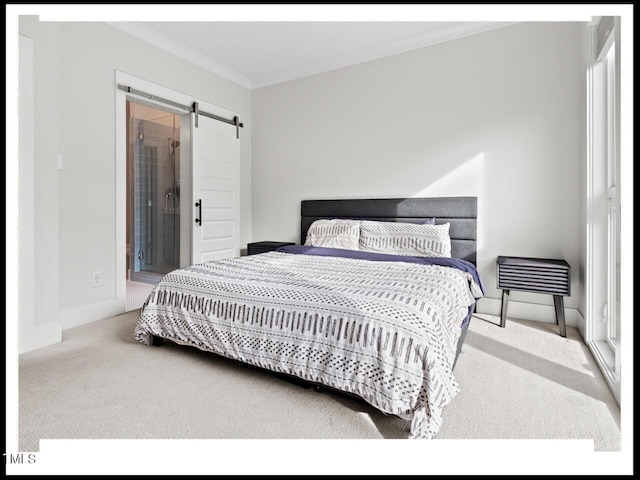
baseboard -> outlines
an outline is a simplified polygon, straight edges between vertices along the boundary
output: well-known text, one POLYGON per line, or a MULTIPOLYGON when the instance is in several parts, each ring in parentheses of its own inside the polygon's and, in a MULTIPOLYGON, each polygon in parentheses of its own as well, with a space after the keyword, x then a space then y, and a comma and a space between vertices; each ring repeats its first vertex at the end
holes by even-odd
MULTIPOLYGON (((545 305, 509 300, 508 307, 508 318, 513 318, 543 322, 548 323, 556 323, 555 308, 551 305, 545 305)), ((501 300, 484 297, 478 301, 476 309, 477 313, 500 316, 501 308, 501 300)), ((566 325, 575 327, 581 323, 578 321, 579 313, 577 309, 565 307, 565 323, 566 325)))
MULTIPOLYGON (((27 338, 25 342, 19 341, 19 347, 18 354, 26 353, 30 351, 34 350, 55 344, 60 343, 62 339, 62 330, 60 322, 55 321, 40 325, 34 325, 31 331, 31 338, 27 338)), ((20 332, 17 333, 20 337, 20 332)))
POLYGON ((585 343, 587 338, 586 333, 586 322, 584 317, 582 313, 579 309, 576 309, 576 327, 582 338, 585 343))
MULTIPOLYGON (((60 312, 60 322, 62 330, 90 323, 124 313, 126 309, 125 305, 115 300, 103 302, 64 310, 60 312)), ((508 317, 550 323, 556 323, 555 310, 553 306, 509 300, 508 317)), ((484 297, 477 302, 476 313, 500 316, 501 300, 484 297)), ((565 319, 566 325, 578 327, 584 339, 584 320, 577 309, 565 307, 565 319)))
POLYGON ((64 310, 60 312, 60 322, 63 330, 90 323, 125 313, 126 305, 121 301, 114 300, 98 303, 64 310))
POLYGON ((587 343, 591 353, 599 367, 604 378, 619 406, 620 404, 620 382, 616 379, 615 368, 615 353, 607 343, 606 341, 591 341, 587 343))

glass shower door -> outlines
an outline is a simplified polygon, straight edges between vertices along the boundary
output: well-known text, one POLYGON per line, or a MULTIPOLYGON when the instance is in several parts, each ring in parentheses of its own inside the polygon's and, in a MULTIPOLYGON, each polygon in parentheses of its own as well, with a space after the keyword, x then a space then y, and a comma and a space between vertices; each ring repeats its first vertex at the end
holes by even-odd
POLYGON ((131 231, 133 239, 131 253, 132 259, 131 280, 156 284, 161 276, 179 267, 180 240, 179 235, 180 222, 179 187, 179 131, 175 124, 180 120, 179 116, 164 112, 164 117, 152 120, 133 118, 130 126, 133 140, 134 196, 131 231))

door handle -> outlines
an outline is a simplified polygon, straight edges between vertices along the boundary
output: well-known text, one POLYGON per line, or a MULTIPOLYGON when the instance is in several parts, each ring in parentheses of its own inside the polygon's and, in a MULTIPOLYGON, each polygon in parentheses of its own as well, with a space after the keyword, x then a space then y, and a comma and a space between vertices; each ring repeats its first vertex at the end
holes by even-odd
POLYGON ((195 223, 200 224, 198 225, 202 226, 202 201, 200 198, 195 204, 196 207, 198 207, 198 218, 195 219, 195 223))
POLYGON ((173 213, 175 209, 175 199, 173 193, 165 193, 165 213, 173 213), (168 207, 168 203, 170 197, 172 202, 172 207, 170 208, 168 207))

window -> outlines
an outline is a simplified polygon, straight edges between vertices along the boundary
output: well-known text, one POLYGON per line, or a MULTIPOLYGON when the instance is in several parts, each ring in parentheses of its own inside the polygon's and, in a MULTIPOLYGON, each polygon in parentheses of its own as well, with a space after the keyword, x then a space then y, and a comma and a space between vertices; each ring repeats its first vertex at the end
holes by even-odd
POLYGON ((619 400, 620 382, 620 222, 620 180, 619 129, 620 107, 619 84, 619 17, 603 17, 590 29, 590 67, 588 73, 588 128, 587 203, 587 283, 586 340, 615 396, 619 400))
POLYGON ((607 318, 607 340, 611 348, 615 349, 617 344, 617 335, 618 313, 620 309, 620 291, 619 286, 620 280, 619 229, 619 173, 616 151, 616 126, 617 128, 615 103, 616 91, 616 70, 615 41, 608 49, 604 61, 606 65, 606 84, 604 88, 606 97, 607 117, 607 123, 604 135, 606 137, 607 151, 606 159, 607 167, 608 238, 607 248, 608 258, 608 270, 607 281, 608 285, 607 318))

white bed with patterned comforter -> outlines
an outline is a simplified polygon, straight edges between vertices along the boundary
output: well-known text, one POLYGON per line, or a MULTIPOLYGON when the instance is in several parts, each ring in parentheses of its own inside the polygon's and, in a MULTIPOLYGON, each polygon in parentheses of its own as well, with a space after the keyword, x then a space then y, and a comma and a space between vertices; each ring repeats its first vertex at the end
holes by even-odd
POLYGON ((462 322, 467 319, 471 307, 482 294, 482 284, 468 272, 448 265, 448 259, 414 259, 408 263, 400 258, 382 261, 333 255, 331 249, 309 249, 300 252, 288 247, 279 251, 194 265, 167 274, 153 290, 141 311, 134 335, 142 343, 151 344, 154 336, 215 353, 276 372, 280 372, 357 395, 382 411, 411 421, 411 438, 433 438, 439 429, 443 409, 460 390, 452 371, 462 322))

